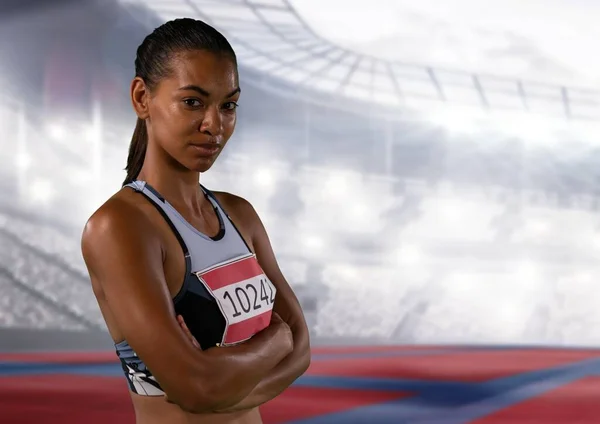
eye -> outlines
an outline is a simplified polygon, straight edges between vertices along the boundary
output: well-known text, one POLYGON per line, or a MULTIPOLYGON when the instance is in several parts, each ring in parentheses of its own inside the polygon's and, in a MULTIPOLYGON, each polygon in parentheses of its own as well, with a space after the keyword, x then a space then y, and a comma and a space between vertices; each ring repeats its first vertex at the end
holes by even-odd
POLYGON ((191 98, 189 99, 184 99, 183 102, 188 106, 192 108, 195 108, 200 106, 203 104, 197 99, 191 98))
POLYGON ((233 111, 234 110, 239 106, 236 102, 228 102, 224 104, 224 108, 227 110, 233 111))

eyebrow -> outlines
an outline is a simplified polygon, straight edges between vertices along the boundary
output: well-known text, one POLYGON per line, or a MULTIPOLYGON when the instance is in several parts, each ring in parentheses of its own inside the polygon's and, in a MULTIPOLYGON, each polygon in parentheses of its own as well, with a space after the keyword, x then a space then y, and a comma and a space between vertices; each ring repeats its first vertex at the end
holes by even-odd
MULTIPOLYGON (((196 85, 187 85, 178 89, 182 91, 190 90, 195 91, 202 95, 206 97, 210 97, 210 93, 206 90, 196 85)), ((237 88, 227 95, 226 98, 232 97, 236 94, 241 92, 241 91, 240 87, 237 87, 237 88)))

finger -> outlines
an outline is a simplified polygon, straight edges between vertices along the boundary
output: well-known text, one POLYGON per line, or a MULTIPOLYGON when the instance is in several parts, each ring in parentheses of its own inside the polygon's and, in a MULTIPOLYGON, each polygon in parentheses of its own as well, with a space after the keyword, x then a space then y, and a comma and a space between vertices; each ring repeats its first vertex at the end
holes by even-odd
POLYGON ((191 337, 193 337, 182 316, 178 316, 178 321, 181 327, 185 333, 191 337))
POLYGON ((180 322, 181 324, 181 326, 186 333, 191 337, 193 337, 192 333, 191 332, 187 326, 187 325, 182 317, 180 322))
POLYGON ((184 318, 180 315, 178 315, 177 318, 178 322, 183 329, 185 330, 189 330, 185 322, 184 318))
POLYGON ((181 327, 188 338, 192 341, 193 345, 197 347, 197 348, 201 348, 198 342, 189 329, 186 324, 185 321, 181 315, 177 315, 177 319, 181 327))
POLYGON ((182 316, 177 316, 177 320, 181 328, 188 337, 193 337, 182 316))

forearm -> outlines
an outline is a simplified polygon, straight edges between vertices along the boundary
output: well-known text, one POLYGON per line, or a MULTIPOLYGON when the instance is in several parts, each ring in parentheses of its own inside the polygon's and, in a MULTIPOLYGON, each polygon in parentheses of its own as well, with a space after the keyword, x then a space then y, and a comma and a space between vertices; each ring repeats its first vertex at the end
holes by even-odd
POLYGON ((239 345, 221 348, 215 347, 203 352, 212 368, 215 380, 215 409, 227 408, 238 403, 249 395, 260 382, 267 375, 290 353, 292 346, 282 341, 283 337, 276 329, 269 327, 248 341, 239 345))
POLYGON ((293 384, 293 382, 305 372, 308 366, 309 360, 301 358, 295 359, 290 354, 290 360, 284 359, 269 375, 262 379, 246 397, 238 403, 230 407, 217 412, 232 412, 254 408, 263 404, 273 399, 279 395, 286 389, 293 384))
POLYGON ((306 371, 310 363, 310 350, 308 334, 303 334, 303 330, 299 330, 300 334, 296 334, 294 338, 294 350, 280 362, 263 378, 260 381, 245 398, 231 407, 216 412, 232 412, 242 410, 251 409, 271 400, 280 394, 287 388, 306 371))

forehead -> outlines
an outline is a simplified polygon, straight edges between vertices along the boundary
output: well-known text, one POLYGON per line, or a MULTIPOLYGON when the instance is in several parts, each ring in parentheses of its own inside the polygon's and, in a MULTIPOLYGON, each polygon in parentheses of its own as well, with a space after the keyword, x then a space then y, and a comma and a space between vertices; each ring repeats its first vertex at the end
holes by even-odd
POLYGON ((170 83, 178 88, 188 85, 197 85, 216 95, 220 93, 229 93, 237 88, 239 83, 237 69, 234 60, 229 56, 225 54, 218 54, 206 51, 189 51, 175 54, 170 60, 171 73, 168 79, 170 83))

